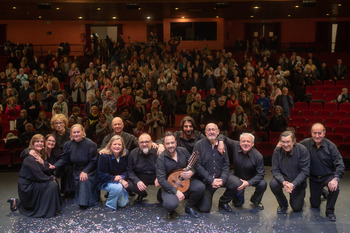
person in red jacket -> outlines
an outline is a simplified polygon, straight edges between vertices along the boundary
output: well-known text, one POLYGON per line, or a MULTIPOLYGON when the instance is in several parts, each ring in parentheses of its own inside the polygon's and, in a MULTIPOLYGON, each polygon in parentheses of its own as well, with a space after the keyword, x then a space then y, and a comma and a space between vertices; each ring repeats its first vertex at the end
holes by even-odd
POLYGON ((15 128, 15 121, 20 115, 21 108, 20 107, 17 103, 17 99, 15 97, 11 97, 9 100, 9 104, 7 106, 5 111, 5 115, 7 115, 8 120, 10 124, 10 130, 14 130, 15 128))

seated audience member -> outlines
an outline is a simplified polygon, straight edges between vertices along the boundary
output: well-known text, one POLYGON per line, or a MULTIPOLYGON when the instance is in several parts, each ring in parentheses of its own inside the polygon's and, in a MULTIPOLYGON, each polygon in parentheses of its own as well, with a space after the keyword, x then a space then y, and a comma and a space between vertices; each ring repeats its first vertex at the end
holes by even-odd
POLYGON ((28 123, 32 123, 33 121, 33 119, 29 116, 27 115, 27 111, 24 109, 23 108, 20 112, 20 117, 16 119, 16 128, 18 131, 18 135, 19 135, 24 132, 25 132, 25 125, 28 123))
POLYGON ((46 137, 46 135, 50 133, 51 129, 50 119, 48 117, 47 119, 46 113, 42 111, 41 113, 40 111, 38 118, 35 123, 36 126, 35 127, 36 131, 46 137))
POLYGON ((254 105, 253 108, 253 114, 251 122, 252 128, 252 133, 257 132, 263 132, 263 131, 267 132, 269 128, 269 119, 265 113, 262 110, 260 106, 261 105, 254 105))
POLYGON ((204 104, 206 103, 201 100, 201 96, 199 93, 195 95, 195 101, 192 103, 191 108, 191 115, 195 120, 198 116, 200 111, 200 107, 204 104))
POLYGON ((278 96, 277 96, 276 100, 275 105, 278 105, 282 107, 284 116, 289 117, 290 115, 290 111, 293 107, 294 106, 294 102, 292 96, 288 94, 288 88, 284 87, 282 90, 282 94, 278 96))
POLYGON ((218 101, 218 104, 213 111, 213 116, 214 122, 216 122, 220 130, 221 134, 228 136, 229 124, 230 118, 230 114, 229 110, 226 105, 226 102, 225 97, 220 97, 218 101))
POLYGON ((332 73, 334 80, 344 80, 347 74, 347 69, 342 63, 342 59, 338 59, 337 61, 337 65, 334 66, 332 70, 332 73))
POLYGON ((135 101, 135 105, 132 112, 132 115, 134 122, 145 121, 145 113, 144 108, 141 103, 140 101, 135 101))
POLYGON ((150 126, 149 127, 149 132, 150 134, 154 133, 156 135, 156 139, 159 139, 163 137, 164 135, 164 127, 166 124, 166 122, 163 116, 163 113, 156 108, 157 107, 152 107, 151 112, 147 114, 147 118, 146 125, 150 126))
POLYGON ((119 112, 123 107, 127 107, 131 109, 132 109, 134 105, 134 101, 131 95, 127 94, 127 89, 125 88, 123 88, 121 92, 122 94, 117 100, 117 108, 119 112))
POLYGON ((22 148, 24 148, 28 147, 30 141, 33 136, 38 133, 34 130, 34 129, 33 125, 30 123, 26 123, 25 127, 25 131, 19 135, 19 137, 21 144, 22 148))
POLYGON ((104 113, 99 113, 98 118, 99 120, 96 126, 97 142, 97 143, 99 146, 102 142, 104 137, 111 133, 112 133, 112 128, 109 122, 107 121, 106 120, 106 115, 105 117, 104 113))
POLYGON ((129 186, 130 191, 134 193, 138 194, 138 196, 134 203, 141 203, 144 198, 148 196, 147 189, 149 185, 154 185, 157 187, 159 186, 158 182, 156 178, 156 167, 155 167, 157 159, 157 150, 154 148, 152 148, 152 140, 150 134, 144 133, 139 136, 138 141, 139 147, 134 149, 129 155, 128 160, 127 170, 127 174, 129 186))
POLYGON ((162 99, 159 97, 158 96, 157 91, 152 91, 152 95, 151 98, 148 99, 148 102, 146 106, 146 113, 150 112, 154 101, 158 101, 160 108, 163 104, 162 99))
POLYGON ((133 134, 136 136, 134 137, 138 137, 143 133, 145 133, 145 128, 144 130, 145 123, 141 121, 140 121, 136 123, 136 128, 133 129, 133 134))
POLYGON ((24 108, 26 109, 28 116, 30 116, 33 120, 38 118, 39 113, 41 109, 41 107, 39 101, 36 100, 35 93, 33 92, 32 91, 29 95, 29 99, 26 100, 24 104, 24 108))
POLYGON ((210 116, 205 103, 203 102, 204 103, 200 106, 200 110, 198 115, 195 119, 196 124, 198 127, 198 131, 202 133, 204 133, 205 127, 209 122, 210 120, 210 116))
POLYGON ((187 94, 186 99, 187 110, 187 114, 190 115, 192 114, 192 108, 191 110, 192 105, 195 101, 195 99, 197 92, 197 87, 193 86, 191 89, 190 93, 187 94))
POLYGON ((19 92, 19 98, 21 103, 25 103, 26 99, 27 101, 29 97, 29 94, 33 92, 34 91, 32 87, 30 86, 29 85, 29 81, 25 81, 23 87, 22 86, 19 92))
POLYGON ((19 199, 12 198, 8 200, 11 211, 15 211, 18 209, 21 214, 28 217, 37 217, 35 218, 51 217, 59 214, 62 210, 62 203, 60 193, 59 186, 55 178, 51 176, 49 165, 45 160, 46 155, 45 151, 45 141, 44 136, 37 134, 30 139, 29 148, 32 153, 22 153, 24 160, 19 174, 18 183, 18 189, 19 199))
POLYGON ((76 79, 77 80, 73 82, 71 86, 72 93, 72 97, 73 103, 80 105, 80 104, 85 102, 86 100, 85 86, 83 81, 82 80, 81 76, 77 76, 76 79))
POLYGON ((58 102, 54 103, 52 111, 52 115, 56 114, 55 113, 54 109, 56 106, 59 107, 59 111, 58 114, 63 114, 67 119, 68 117, 68 106, 66 102, 64 100, 64 96, 61 94, 57 95, 58 102))
POLYGON ((107 90, 107 87, 105 87, 105 88, 102 92, 101 96, 103 103, 103 108, 107 107, 108 106, 111 110, 112 115, 116 113, 117 111, 116 99, 114 97, 112 91, 107 90))
POLYGON ((103 108, 102 112, 105 114, 106 118, 107 121, 111 124, 114 117, 113 116, 111 113, 111 109, 107 106, 104 108, 103 108))
POLYGON ((236 94, 231 94, 230 98, 227 101, 227 108, 228 108, 230 112, 230 116, 234 113, 236 108, 239 104, 239 102, 236 98, 236 94))
POLYGON ((123 121, 124 123, 124 131, 131 134, 133 133, 134 124, 134 120, 133 116, 130 112, 130 109, 127 107, 125 107, 121 109, 121 114, 119 115, 123 121))
POLYGON ((274 106, 276 101, 277 97, 282 94, 281 89, 280 91, 279 85, 278 83, 274 83, 272 86, 272 88, 270 96, 271 105, 274 106))
POLYGON ((268 116, 270 115, 271 105, 270 101, 266 96, 266 95, 265 91, 261 91, 260 96, 257 101, 256 104, 261 106, 263 112, 268 116))
POLYGON ((232 132, 231 136, 234 140, 238 140, 240 135, 244 132, 247 132, 247 128, 249 124, 248 118, 243 109, 242 106, 237 106, 236 109, 236 111, 232 114, 230 123, 231 125, 232 132))
POLYGON ((60 159, 54 164, 54 168, 59 168, 64 166, 68 164, 73 164, 73 173, 75 184, 75 198, 74 202, 79 205, 81 209, 85 209, 92 206, 96 205, 98 202, 98 196, 96 186, 96 182, 97 152, 97 148, 96 143, 86 137, 84 129, 82 125, 77 124, 72 126, 70 135, 72 139, 64 144, 63 148, 63 152, 60 159))
POLYGON ((253 105, 249 98, 247 93, 246 91, 242 91, 240 94, 239 105, 243 107, 245 114, 246 112, 247 116, 251 116, 252 114, 252 107, 253 105))
POLYGON ((89 125, 87 132, 86 130, 86 134, 88 138, 92 138, 93 136, 96 132, 96 126, 98 122, 99 118, 99 110, 97 106, 92 106, 90 110, 90 115, 89 113, 87 117, 88 121, 88 127, 89 125))
POLYGON ((46 88, 47 90, 43 92, 41 101, 43 102, 45 112, 51 112, 54 104, 57 100, 57 92, 52 89, 52 85, 51 83, 47 83, 46 88))
POLYGON ((6 106, 5 115, 6 115, 8 120, 10 124, 10 130, 14 130, 16 125, 15 122, 16 120, 20 115, 21 108, 20 107, 17 103, 17 101, 15 97, 11 97, 9 100, 9 104, 6 106))
POLYGON ((283 132, 287 129, 288 125, 286 117, 283 115, 283 111, 281 106, 277 105, 273 108, 273 115, 270 120, 270 125, 269 127, 271 132, 283 132))
POLYGON ((76 107, 73 107, 72 111, 72 115, 70 116, 68 120, 71 119, 72 119, 73 124, 82 124, 82 118, 80 117, 81 111, 81 109, 80 108, 75 106, 76 107))
POLYGON ((87 100, 85 104, 84 109, 85 116, 88 116, 90 112, 91 107, 94 106, 99 106, 99 102, 98 101, 95 97, 97 97, 93 94, 89 94, 87 97, 87 100))
POLYGON ((98 165, 99 189, 103 190, 108 192, 106 206, 114 210, 115 210, 119 207, 125 207, 129 202, 128 194, 126 190, 130 184, 125 180, 126 176, 126 172, 128 157, 128 152, 125 146, 123 139, 119 135, 115 135, 110 139, 105 148, 100 151, 100 155, 98 161, 98 165))
POLYGON ((342 89, 341 93, 337 96, 337 102, 340 103, 347 103, 349 102, 350 96, 348 92, 348 89, 346 88, 342 88, 342 89))

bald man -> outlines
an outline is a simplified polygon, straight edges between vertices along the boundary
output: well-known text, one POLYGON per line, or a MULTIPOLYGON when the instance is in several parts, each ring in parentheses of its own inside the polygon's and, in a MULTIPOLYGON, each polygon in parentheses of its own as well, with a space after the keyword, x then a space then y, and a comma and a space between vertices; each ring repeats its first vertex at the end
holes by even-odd
POLYGON ((124 141, 126 148, 128 151, 132 151, 134 148, 138 147, 138 142, 137 138, 133 135, 125 132, 123 131, 124 127, 124 123, 122 119, 119 117, 115 117, 112 121, 112 126, 113 132, 105 136, 102 143, 99 148, 99 151, 103 149, 107 145, 109 141, 114 135, 118 135, 122 137, 124 141))
POLYGON ((326 217, 331 221, 337 221, 334 212, 336 201, 339 194, 339 181, 344 173, 344 165, 341 154, 339 152, 336 145, 329 140, 325 138, 326 130, 324 126, 320 123, 315 123, 311 128, 311 133, 312 137, 303 140, 300 143, 305 146, 310 154, 310 201, 312 208, 320 208, 322 190, 325 186, 328 187, 329 193, 327 198, 326 211, 326 217))

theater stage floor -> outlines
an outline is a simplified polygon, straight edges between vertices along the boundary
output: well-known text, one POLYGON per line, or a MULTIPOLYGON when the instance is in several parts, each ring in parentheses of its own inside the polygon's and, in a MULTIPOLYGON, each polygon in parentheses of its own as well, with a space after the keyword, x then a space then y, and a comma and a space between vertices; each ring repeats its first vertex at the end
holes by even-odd
MULTIPOLYGON (((125 208, 114 211, 101 206, 97 206, 84 211, 80 209, 70 201, 66 201, 61 215, 48 219, 34 219, 21 216, 18 212, 11 213, 7 202, 7 198, 17 196, 17 172, 0 172, 0 232, 303 232, 307 233, 316 232, 350 232, 350 172, 346 172, 340 184, 340 193, 336 207, 337 222, 329 222, 325 217, 325 201, 322 202, 320 210, 310 208, 308 191, 305 200, 304 212, 293 213, 290 208, 287 214, 276 215, 277 203, 269 188, 267 190, 262 201, 265 207, 264 211, 256 211, 250 206, 249 198, 252 193, 252 188, 248 188, 246 192, 246 202, 242 208, 234 208, 232 213, 217 211, 218 200, 223 190, 220 190, 215 194, 211 213, 205 214, 200 214, 200 218, 196 219, 189 216, 185 213, 183 204, 177 208, 177 216, 173 219, 169 219, 161 206, 155 199, 156 189, 152 188, 143 204, 129 205, 125 208)), ((266 167, 266 181, 271 179, 270 167, 266 167)), ((134 197, 131 201, 133 204, 134 197)))

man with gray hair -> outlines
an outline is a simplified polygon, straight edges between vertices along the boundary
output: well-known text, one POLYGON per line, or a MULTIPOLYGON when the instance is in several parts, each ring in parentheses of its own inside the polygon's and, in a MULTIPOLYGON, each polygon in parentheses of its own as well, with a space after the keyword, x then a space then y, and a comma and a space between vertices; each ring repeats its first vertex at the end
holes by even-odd
POLYGON ((261 202, 262 198, 267 187, 267 183, 264 179, 265 173, 263 158, 259 151, 254 148, 254 135, 250 133, 242 133, 240 136, 240 141, 235 141, 227 137, 226 136, 224 141, 227 147, 229 155, 233 158, 233 165, 234 173, 243 183, 238 187, 238 191, 233 199, 233 203, 235 207, 241 207, 244 203, 244 196, 245 188, 251 186, 255 187, 255 191, 251 197, 250 200, 254 207, 259 210, 263 210, 265 208, 261 202))
POLYGON ((301 144, 297 143, 294 133, 291 131, 284 131, 280 136, 279 143, 282 147, 277 146, 274 151, 272 158, 272 167, 271 171, 273 176, 269 184, 272 192, 275 196, 279 205, 277 210, 277 214, 286 214, 288 207, 288 202, 286 197, 283 192, 283 190, 290 194, 290 205, 294 212, 298 212, 302 210, 304 204, 305 192, 307 185, 306 179, 308 178, 310 170, 310 157, 306 147, 301 144))
POLYGON ((339 192, 339 179, 343 176, 345 168, 342 157, 338 150, 336 145, 329 140, 325 138, 326 130, 323 124, 319 123, 314 123, 311 128, 311 138, 307 138, 300 142, 300 143, 306 147, 310 154, 310 177, 309 181, 310 187, 310 202, 312 208, 320 208, 321 200, 321 195, 324 187, 328 187, 329 193, 327 196, 326 213, 326 217, 331 221, 336 221, 336 217, 334 213, 335 206, 339 192))

